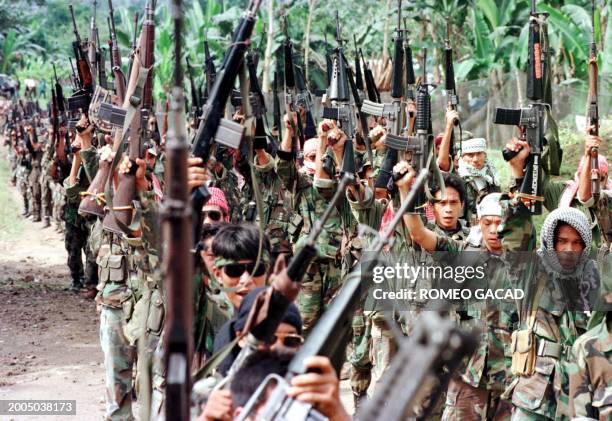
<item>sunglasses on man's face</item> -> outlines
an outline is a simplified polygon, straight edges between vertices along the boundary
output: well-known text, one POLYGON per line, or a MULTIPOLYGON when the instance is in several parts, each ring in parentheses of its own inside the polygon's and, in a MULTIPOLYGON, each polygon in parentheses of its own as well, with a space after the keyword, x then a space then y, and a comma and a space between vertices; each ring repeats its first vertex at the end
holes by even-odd
POLYGON ((245 271, 252 275, 256 277, 264 275, 266 271, 266 265, 260 262, 255 272, 253 272, 255 268, 255 261, 250 263, 239 263, 231 264, 223 266, 223 270, 227 276, 234 278, 240 277, 245 271))
POLYGON ((301 346, 304 342, 304 338, 300 335, 296 334, 278 334, 274 336, 276 341, 280 340, 282 344, 286 347, 291 348, 297 348, 301 346))
POLYGON ((202 219, 206 219, 208 217, 210 220, 215 221, 220 221, 222 216, 222 212, 215 210, 208 210, 206 211, 202 211, 202 219))

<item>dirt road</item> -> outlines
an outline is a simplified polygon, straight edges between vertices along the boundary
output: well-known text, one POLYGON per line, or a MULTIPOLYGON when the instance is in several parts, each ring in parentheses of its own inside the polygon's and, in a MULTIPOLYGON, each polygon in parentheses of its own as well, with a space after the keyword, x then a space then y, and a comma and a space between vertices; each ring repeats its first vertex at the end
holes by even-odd
POLYGON ((42 229, 42 223, 35 223, 19 216, 21 203, 16 190, 9 186, 6 148, 1 148, 0 153, 0 368, 0 400, 31 399, 62 399, 76 400, 76 417, 39 416, 35 417, 22 416, 8 417, 2 414, 1 419, 24 420, 32 419, 57 420, 102 420, 104 406, 103 359, 99 344, 98 327, 98 317, 93 301, 84 299, 66 289, 70 283, 63 237, 51 228, 42 229))

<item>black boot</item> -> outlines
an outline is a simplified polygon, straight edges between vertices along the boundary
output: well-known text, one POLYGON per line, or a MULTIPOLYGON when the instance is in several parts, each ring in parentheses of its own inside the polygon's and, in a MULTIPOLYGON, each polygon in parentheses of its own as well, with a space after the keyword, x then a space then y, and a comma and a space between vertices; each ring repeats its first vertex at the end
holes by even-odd
POLYGON ((46 228, 50 227, 50 218, 49 216, 45 216, 42 228, 46 228))

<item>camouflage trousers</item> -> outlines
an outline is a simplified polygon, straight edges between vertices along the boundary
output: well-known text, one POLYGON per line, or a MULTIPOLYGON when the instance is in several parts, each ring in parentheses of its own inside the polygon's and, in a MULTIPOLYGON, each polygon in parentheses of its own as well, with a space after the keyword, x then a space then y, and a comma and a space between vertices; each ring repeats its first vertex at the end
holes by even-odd
POLYGON ((51 184, 54 182, 47 176, 42 175, 41 180, 41 184, 40 182, 41 190, 41 198, 42 216, 47 217, 51 217, 53 213, 53 204, 52 197, 53 193, 51 184))
POLYGON ((98 282, 98 268, 96 263, 96 259, 88 244, 89 229, 84 225, 76 225, 67 223, 64 241, 68 256, 67 264, 70 270, 72 280, 79 283, 81 278, 85 277, 85 285, 90 286, 96 286, 98 282), (82 253, 85 252, 85 267, 83 266, 82 253))
POLYGON ((16 172, 17 186, 20 194, 23 200, 23 205, 25 210, 28 211, 29 209, 29 202, 30 202, 29 198, 28 179, 30 170, 23 166, 19 166, 16 172))
POLYGON ((41 185, 40 181, 41 175, 40 167, 34 165, 28 177, 28 195, 30 202, 30 212, 34 217, 35 220, 40 220, 41 216, 41 185))
POLYGON ((381 378, 397 350, 396 343, 384 317, 380 312, 357 311, 353 319, 353 351, 349 359, 352 366, 350 382, 354 396, 362 396, 366 394, 372 381, 376 384, 381 378))
POLYGON ((442 417, 442 421, 465 421, 463 420, 476 421, 482 420, 505 421, 510 420, 512 411, 512 404, 505 400, 501 399, 502 391, 494 391, 483 388, 476 388, 466 383, 459 378, 453 378, 449 383, 446 395, 446 405, 442 417))
POLYGON ((316 259, 308 266, 296 304, 302 317, 303 323, 303 330, 306 335, 309 333, 325 309, 342 285, 342 278, 341 263, 330 259, 316 259))
POLYGON ((15 185, 17 180, 17 166, 18 168, 17 158, 16 154, 11 149, 9 153, 10 169, 10 180, 11 184, 15 185))
POLYGON ((122 421, 133 420, 132 409, 132 372, 135 355, 135 348, 129 344, 123 333, 124 319, 124 310, 102 306, 100 318, 100 342, 104 356, 106 401, 105 420, 122 421))
POLYGON ((57 228, 63 228, 64 224, 62 216, 63 214, 63 209, 65 205, 65 194, 63 188, 61 184, 54 181, 52 185, 52 198, 53 206, 52 211, 53 219, 57 228))

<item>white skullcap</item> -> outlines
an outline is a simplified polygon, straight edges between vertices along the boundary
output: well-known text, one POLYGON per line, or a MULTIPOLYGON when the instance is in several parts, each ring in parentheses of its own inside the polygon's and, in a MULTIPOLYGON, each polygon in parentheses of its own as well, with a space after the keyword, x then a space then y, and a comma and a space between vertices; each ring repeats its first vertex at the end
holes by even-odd
POLYGON ((486 150, 486 139, 482 138, 474 138, 463 141, 461 145, 462 154, 468 153, 485 152, 486 150))
POLYGON ((491 193, 486 195, 477 206, 477 215, 479 219, 485 216, 496 216, 503 217, 503 210, 500 201, 501 193, 491 193))

